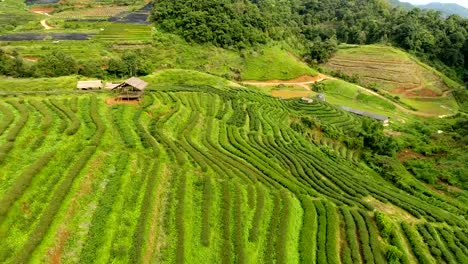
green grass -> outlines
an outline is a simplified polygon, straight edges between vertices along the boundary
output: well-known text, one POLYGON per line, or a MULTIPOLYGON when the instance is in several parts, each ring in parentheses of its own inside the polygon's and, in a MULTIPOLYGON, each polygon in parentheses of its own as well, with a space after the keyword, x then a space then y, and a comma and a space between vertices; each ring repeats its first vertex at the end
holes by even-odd
POLYGON ((245 57, 245 67, 242 75, 242 79, 247 80, 259 80, 259 81, 276 79, 279 80, 289 80, 304 75, 309 75, 316 76, 318 73, 299 60, 287 51, 282 49, 279 47, 272 47, 261 50, 258 52, 252 52, 245 57))
POLYGON ((210 85, 219 88, 223 88, 227 86, 240 86, 237 84, 229 81, 223 78, 201 72, 191 70, 173 69, 168 70, 162 70, 150 75, 142 78, 155 86, 163 85, 210 85))
MULTIPOLYGON (((299 263, 304 255, 303 249, 311 250, 315 255, 341 261, 340 246, 344 232, 338 210, 346 208, 359 218, 357 222, 360 238, 355 241, 368 250, 365 257, 378 259, 385 246, 377 237, 374 220, 367 216, 375 209, 363 199, 369 197, 419 215, 422 221, 434 226, 444 225, 450 232, 467 227, 462 218, 468 208, 440 195, 435 199, 423 199, 432 191, 405 193, 355 161, 333 153, 334 143, 329 140, 326 147, 290 127, 290 121, 312 116, 328 129, 347 130, 360 125, 360 119, 323 103, 304 104, 297 100, 278 100, 261 93, 229 86, 226 80, 203 73, 185 70, 165 70, 144 78, 152 85, 140 105, 108 105, 104 102, 111 94, 83 94, 27 95, 20 97, 0 97, 0 126, 5 133, 0 134, 0 203, 0 262, 51 262, 54 258, 83 263, 102 262, 126 263, 137 262, 173 263, 178 260, 190 263, 203 261, 216 262, 220 259, 250 263, 262 263, 270 260, 287 263, 299 263), (306 231, 304 227, 317 229, 319 233, 306 231), (309 206, 299 203, 305 199, 310 202, 309 206)), ((39 89, 66 88, 76 77, 32 81, 22 80, 20 87, 26 83, 33 84, 39 89)), ((333 89, 350 95, 358 91, 334 82, 333 89)), ((406 218, 395 216, 396 221, 409 222, 406 218)), ((457 251, 459 246, 451 242, 450 247, 457 251)))
POLYGON ((62 91, 66 90, 71 91, 76 88, 77 81, 84 78, 77 76, 65 76, 67 77, 47 78, 28 78, 20 79, 0 77, 0 92, 3 91, 62 91))

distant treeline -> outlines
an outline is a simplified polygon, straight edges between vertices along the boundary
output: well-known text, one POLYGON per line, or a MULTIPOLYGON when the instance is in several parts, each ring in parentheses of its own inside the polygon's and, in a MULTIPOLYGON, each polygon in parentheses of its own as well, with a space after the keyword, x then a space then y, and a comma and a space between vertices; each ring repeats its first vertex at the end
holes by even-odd
POLYGON ((53 51, 38 58, 37 63, 30 63, 26 61, 17 53, 9 54, 0 49, 0 75, 22 78, 27 77, 54 77, 72 75, 77 74, 85 76, 103 78, 104 76, 123 77, 139 75, 146 75, 150 73, 154 67, 148 61, 144 60, 144 56, 142 51, 128 51, 113 58, 104 60, 78 60, 71 56, 59 51, 53 51))
POLYGON ((352 1, 332 0, 294 0, 288 1, 268 0, 159 0, 154 4, 153 19, 160 28, 168 32, 174 32, 182 36, 187 40, 202 43, 211 43, 217 46, 236 49, 264 43, 270 40, 293 40, 304 47, 304 57, 312 62, 322 62, 327 60, 337 48, 337 44, 341 42, 356 44, 391 43, 415 54, 428 61, 454 79, 468 81, 468 20, 457 16, 443 17, 440 12, 415 9, 408 11, 401 8, 394 8, 386 0, 356 0, 352 1))

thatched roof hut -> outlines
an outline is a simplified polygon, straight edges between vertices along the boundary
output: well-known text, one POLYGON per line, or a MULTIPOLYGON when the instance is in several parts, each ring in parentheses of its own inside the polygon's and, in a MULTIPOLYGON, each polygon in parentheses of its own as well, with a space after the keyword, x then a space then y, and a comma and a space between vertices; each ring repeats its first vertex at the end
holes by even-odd
POLYGON ((149 84, 139 78, 133 77, 129 79, 113 88, 111 89, 119 93, 119 95, 116 99, 125 100, 140 100, 143 95, 145 89, 148 85, 149 84))

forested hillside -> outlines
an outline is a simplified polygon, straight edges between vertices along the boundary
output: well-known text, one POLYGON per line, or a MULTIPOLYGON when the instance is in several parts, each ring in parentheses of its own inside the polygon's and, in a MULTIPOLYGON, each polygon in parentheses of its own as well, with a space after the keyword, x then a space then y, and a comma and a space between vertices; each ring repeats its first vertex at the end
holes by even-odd
POLYGON ((160 0, 155 2, 153 13, 153 19, 160 28, 170 32, 176 32, 189 41, 209 43, 224 47, 241 48, 250 45, 263 43, 268 40, 290 41, 302 47, 304 57, 312 61, 325 61, 335 51, 337 43, 342 42, 353 44, 391 43, 416 54, 435 65, 455 79, 462 80, 468 64, 468 21, 458 16, 452 16, 445 19, 438 11, 424 11, 417 9, 409 11, 399 8, 394 8, 385 0, 360 0, 350 1, 328 0, 320 1, 310 0, 276 1, 255 0, 249 1, 226 0, 204 1, 160 0))

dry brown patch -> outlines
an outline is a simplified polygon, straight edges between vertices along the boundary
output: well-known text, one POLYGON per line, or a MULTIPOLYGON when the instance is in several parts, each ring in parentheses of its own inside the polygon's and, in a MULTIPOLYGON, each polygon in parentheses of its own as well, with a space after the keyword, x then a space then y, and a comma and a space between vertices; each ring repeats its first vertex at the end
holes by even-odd
POLYGON ((75 214, 77 209, 79 205, 79 200, 90 193, 91 193, 92 189, 93 181, 95 177, 95 172, 99 170, 103 163, 104 159, 102 156, 93 160, 90 165, 91 169, 84 177, 81 184, 76 196, 72 199, 71 204, 67 211, 60 227, 58 233, 55 234, 54 245, 53 247, 49 249, 47 255, 49 259, 50 263, 57 264, 61 263, 62 257, 63 252, 67 241, 70 236, 70 232, 68 231, 67 227, 75 214))
POLYGON ((384 203, 374 198, 374 197, 369 196, 364 198, 364 201, 368 202, 370 204, 377 210, 383 212, 391 217, 397 218, 398 219, 403 220, 409 223, 418 223, 422 221, 422 220, 416 218, 406 211, 401 208, 394 205, 390 203, 384 203))
POLYGON ((384 134, 391 136, 401 136, 402 133, 397 131, 389 130, 384 130, 384 134))
POLYGON ((422 88, 424 89, 414 90, 406 93, 406 96, 410 96, 425 97, 440 97, 442 94, 426 88, 422 88))
POLYGON ((47 14, 45 13, 49 14, 51 13, 56 9, 52 7, 34 7, 30 9, 31 12, 39 14, 47 14))
POLYGON ((417 153, 410 149, 405 149, 403 150, 397 154, 397 157, 399 161, 404 162, 411 159, 419 159, 424 158, 424 155, 417 153))
POLYGON ((111 105, 120 105, 118 104, 125 105, 132 105, 137 106, 139 105, 139 101, 135 100, 118 100, 114 98, 110 98, 106 99, 106 104, 111 105))
POLYGON ((310 93, 309 91, 300 91, 282 90, 272 90, 271 93, 272 96, 275 97, 288 99, 289 98, 296 98, 307 97, 311 94, 310 93))
MULTIPOLYGON (((153 256, 160 256, 160 251, 166 244, 164 228, 164 219, 165 211, 167 208, 167 193, 169 189, 169 184, 170 172, 167 167, 164 167, 161 172, 161 176, 160 181, 156 190, 155 196, 153 200, 155 201, 153 206, 151 215, 150 219, 151 219, 149 230, 148 244, 144 252, 143 263, 150 263, 153 256)), ((156 261, 157 264, 161 261, 156 261)))
POLYGON ((35 56, 24 56, 23 59, 28 61, 37 62, 39 59, 39 57, 35 56))

